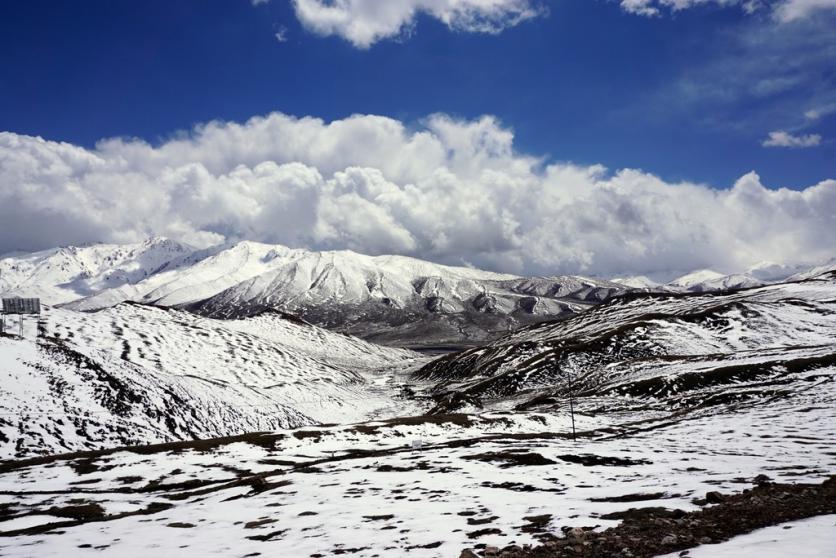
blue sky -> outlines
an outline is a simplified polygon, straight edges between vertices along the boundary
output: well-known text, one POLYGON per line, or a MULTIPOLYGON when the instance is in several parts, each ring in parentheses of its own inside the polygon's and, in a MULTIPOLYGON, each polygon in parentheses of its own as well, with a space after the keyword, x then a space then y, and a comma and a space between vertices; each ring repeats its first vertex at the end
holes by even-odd
POLYGON ((450 31, 442 22, 420 15, 409 37, 381 41, 364 50, 337 36, 324 38, 302 28, 288 0, 274 0, 254 7, 248 0, 57 1, 4 2, 0 19, 0 48, 8 54, 0 62, 0 129, 91 146, 102 137, 134 135, 154 142, 211 119, 239 120, 273 111, 332 120, 356 113, 381 114, 411 123, 437 111, 469 118, 491 113, 516 132, 516 148, 555 160, 645 169, 669 180, 693 180, 724 188, 749 170, 757 170, 767 185, 800 188, 834 175, 836 114, 808 123, 802 113, 836 101, 836 59, 807 51, 797 38, 814 29, 819 43, 836 52, 836 18, 825 12, 804 21, 775 26, 766 14, 748 15, 739 9, 702 7, 651 18, 630 14, 606 0, 557 0, 548 3, 549 13, 494 35, 450 31), (821 134, 823 145, 805 149, 764 148, 761 142, 775 129, 821 134), (795 82, 758 96, 750 93, 761 81, 784 79, 788 64, 795 82), (690 100, 682 89, 694 83, 721 90, 690 100), (773 41, 767 50, 745 43, 760 35, 773 41), (286 43, 274 38, 279 30, 286 35, 286 43))
POLYGON ((30 0, 0 5, 0 162, 0 221, 6 223, 0 253, 81 242, 129 242, 161 234, 199 246, 245 239, 316 249, 350 249, 369 254, 397 253, 442 262, 524 274, 667 275, 706 267, 732 273, 760 263, 803 264, 833 257, 836 230, 836 0, 30 0))

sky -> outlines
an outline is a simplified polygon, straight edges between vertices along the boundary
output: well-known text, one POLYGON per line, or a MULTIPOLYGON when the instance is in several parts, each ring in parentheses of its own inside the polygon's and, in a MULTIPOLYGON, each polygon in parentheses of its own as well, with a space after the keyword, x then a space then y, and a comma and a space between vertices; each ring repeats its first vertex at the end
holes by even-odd
POLYGON ((836 253, 836 0, 29 0, 0 6, 0 98, 0 221, 6 223, 0 253, 93 241, 126 242, 161 234, 197 245, 247 239, 318 249, 351 249, 370 254, 397 253, 448 263, 526 274, 584 273, 596 275, 654 274, 703 268, 737 271, 766 260, 782 263, 814 262, 836 253))

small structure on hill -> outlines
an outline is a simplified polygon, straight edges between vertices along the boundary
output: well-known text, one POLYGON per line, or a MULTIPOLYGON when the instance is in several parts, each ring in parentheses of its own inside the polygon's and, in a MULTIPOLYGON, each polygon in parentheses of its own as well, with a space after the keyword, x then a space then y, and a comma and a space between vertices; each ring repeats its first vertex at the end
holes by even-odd
POLYGON ((7 316, 15 315, 18 316, 18 321, 19 335, 23 337, 23 331, 24 317, 33 315, 37 316, 38 334, 40 335, 42 329, 41 310, 40 298, 30 298, 12 297, 2 299, 2 310, 0 313, 0 333, 5 333, 7 316))

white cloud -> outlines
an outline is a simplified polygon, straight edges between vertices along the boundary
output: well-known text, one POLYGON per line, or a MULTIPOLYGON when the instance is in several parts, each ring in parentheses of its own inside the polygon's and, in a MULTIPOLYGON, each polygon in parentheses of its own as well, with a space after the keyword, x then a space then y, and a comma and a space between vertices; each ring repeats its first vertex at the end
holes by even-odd
POLYGON ((367 253, 400 253, 452 264, 467 263, 499 270, 536 274, 571 272, 594 274, 640 274, 707 267, 731 271, 765 260, 789 262, 829 257, 836 242, 836 180, 827 180, 799 191, 765 188, 756 174, 747 174, 729 189, 718 191, 700 184, 666 182, 646 172, 627 169, 610 174, 604 167, 554 164, 514 151, 514 133, 489 116, 467 122, 435 114, 414 128, 381 116, 358 116, 330 122, 275 113, 240 123, 212 122, 155 147, 137 140, 109 139, 91 149, 10 133, 0 133, 0 219, 4 223, 0 252, 90 241, 130 241, 158 233, 200 244, 243 238, 320 249, 348 248, 367 253))
POLYGON ((306 29, 323 36, 338 35, 359 48, 368 48, 380 40, 399 36, 411 30, 419 13, 440 20, 452 30, 495 34, 524 21, 543 15, 546 11, 536 0, 315 0, 293 0, 296 16, 306 29))
POLYGON ((288 31, 286 27, 282 26, 276 30, 274 35, 277 41, 281 43, 288 41, 288 31))
POLYGON ((620 0, 621 7, 627 12, 645 16, 654 16, 659 15, 665 10, 678 11, 704 5, 733 6, 738 6, 748 13, 753 13, 766 7, 771 10, 774 15, 778 20, 786 22, 804 18, 819 10, 836 8, 836 0, 620 0))
POLYGON ((775 10, 775 14, 778 19, 785 22, 801 19, 809 16, 815 12, 826 9, 836 9, 836 0, 788 0, 779 4, 775 10))
POLYGON ((675 69, 672 79, 662 80, 633 103, 624 113, 631 118, 651 118, 664 125, 684 119, 701 128, 759 142, 765 130, 786 130, 798 134, 812 132, 808 128, 816 117, 823 118, 836 107, 836 74, 831 71, 836 54, 836 35, 832 31, 835 22, 834 17, 824 15, 787 25, 776 21, 771 17, 748 18, 729 27, 724 27, 711 33, 700 48, 700 53, 675 69))
POLYGON ((796 135, 783 131, 774 131, 769 133, 768 138, 763 141, 762 145, 766 147, 804 148, 820 146, 822 137, 818 134, 796 135))
POLYGON ((815 121, 823 118, 831 114, 836 113, 836 103, 830 103, 805 111, 804 115, 807 120, 815 121))
POLYGON ((715 4, 723 6, 741 5, 748 11, 755 11, 759 6, 760 2, 749 0, 620 0, 620 4, 623 10, 627 12, 645 16, 653 16, 660 15, 664 10, 678 11, 708 4, 715 4))

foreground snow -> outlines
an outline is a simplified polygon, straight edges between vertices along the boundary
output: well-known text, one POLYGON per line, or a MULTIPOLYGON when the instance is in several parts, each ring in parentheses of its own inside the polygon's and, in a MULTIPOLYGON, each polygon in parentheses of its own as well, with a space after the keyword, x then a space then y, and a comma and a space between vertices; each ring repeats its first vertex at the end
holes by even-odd
MULTIPOLYGON (((749 534, 743 535, 721 544, 703 546, 689 551, 688 558, 785 558, 791 556, 795 558, 831 558, 836 555, 836 515, 827 515, 791 522, 762 529, 749 534)), ((660 558, 679 558, 680 553, 673 553, 660 558)))
POLYGON ((360 557, 408 554, 415 557, 456 556, 461 549, 483 543, 500 546, 535 542, 538 531, 560 532, 561 526, 613 526, 617 522, 600 519, 604 513, 654 505, 690 510, 698 508, 690 501, 710 491, 738 492, 760 473, 782 482, 817 482, 836 469, 835 438, 836 368, 830 367, 792 396, 649 419, 641 427, 618 428, 616 418, 605 413, 579 417, 579 429, 590 432, 576 442, 567 437, 570 422, 565 414, 516 413, 392 420, 353 426, 311 427, 206 446, 126 451, 36 463, 0 474, 0 508, 6 511, 0 522, 0 555, 9 556, 76 556, 214 556, 314 556, 346 553, 360 557), (145 510, 146 514, 64 526, 47 533, 13 535, 14 531, 59 521, 62 506, 98 502, 110 516, 145 510))

